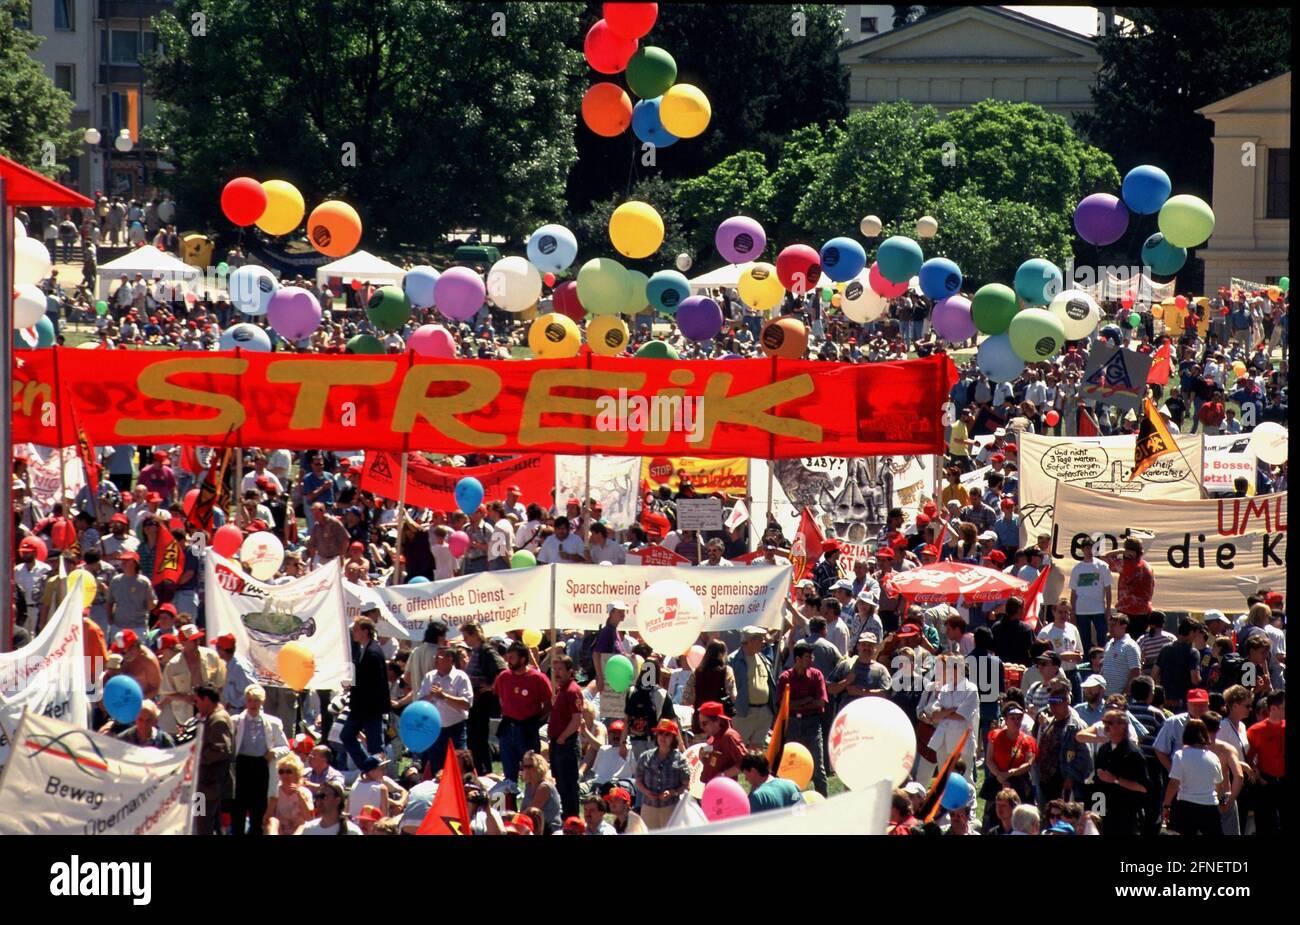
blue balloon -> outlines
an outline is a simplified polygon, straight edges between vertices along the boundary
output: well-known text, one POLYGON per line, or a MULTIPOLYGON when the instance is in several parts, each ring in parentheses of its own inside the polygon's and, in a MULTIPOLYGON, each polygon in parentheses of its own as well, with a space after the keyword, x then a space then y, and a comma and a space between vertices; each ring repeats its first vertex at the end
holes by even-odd
POLYGON ((963 276, 957 264, 948 258, 937 257, 924 261, 918 273, 919 283, 922 292, 926 297, 936 301, 955 295, 960 291, 963 281, 963 276))
POLYGON ((1172 186, 1170 178, 1164 170, 1151 165, 1143 165, 1134 168, 1127 173, 1123 179, 1121 191, 1123 201, 1130 211, 1139 214, 1153 214, 1158 213, 1170 195, 1172 186))
POLYGON ((1104 326, 1100 329, 1099 334, 1102 339, 1106 339, 1117 345, 1123 341, 1123 335, 1120 328, 1112 323, 1104 326))
POLYGON ((1063 290, 1063 272, 1048 260, 1040 258, 1034 258, 1024 261, 1017 270, 1014 279, 1014 288, 1017 296, 1030 306, 1047 305, 1063 290))
POLYGON ((887 239, 879 246, 875 258, 881 274, 889 281, 895 283, 908 283, 913 276, 918 274, 924 259, 922 249, 916 241, 908 237, 895 235, 887 239))
POLYGON ((485 493, 483 485, 478 479, 471 477, 464 477, 455 485, 454 494, 458 507, 467 515, 472 514, 482 503, 485 493))
POLYGON ((399 724, 399 733, 404 745, 412 752, 417 754, 427 751, 437 741, 442 729, 442 724, 437 706, 427 701, 418 700, 407 705, 401 714, 399 724))
POLYGON ((417 575, 410 578, 407 582, 407 584, 412 585, 430 583, 430 579, 424 576, 417 575))
POLYGON ((949 811, 965 807, 969 805, 974 794, 973 788, 964 776, 954 773, 950 773, 948 780, 940 799, 940 804, 943 809, 949 811))
POLYGON ((1180 271, 1187 259, 1187 250, 1168 243, 1163 234, 1157 232, 1149 237, 1144 243, 1141 250, 1143 265, 1149 267, 1152 273, 1159 275, 1173 275, 1180 271))
POLYGON ((52 347, 56 339, 56 332, 54 323, 48 314, 42 316, 34 327, 37 335, 36 349, 41 349, 52 347))
POLYGON ((403 289, 413 307, 419 309, 433 308, 435 304, 434 295, 435 286, 441 274, 431 266, 419 265, 408 270, 403 281, 403 289))
POLYGON ((660 119, 659 109, 662 96, 651 99, 642 100, 635 105, 632 120, 632 130, 640 141, 651 144, 658 148, 665 148, 675 143, 679 137, 665 129, 660 119))
POLYGON ((857 277, 866 266, 866 252, 857 241, 847 237, 836 237, 826 242, 822 247, 820 252, 822 275, 836 282, 847 282, 857 277))
POLYGON ((113 719, 121 723, 133 723, 139 713, 144 699, 140 684, 130 675, 117 675, 109 680, 103 690, 103 703, 106 710, 113 719))
POLYGON ((562 225, 554 224, 546 224, 535 230, 529 238, 526 248, 527 259, 540 271, 558 273, 570 267, 576 259, 578 251, 577 241, 572 231, 562 225))
POLYGON ((1008 334, 1004 332, 986 338, 980 345, 977 352, 977 366, 993 382, 1006 382, 1014 380, 1025 370, 1025 361, 1015 354, 1012 348, 1008 334))
POLYGON ((648 304, 658 313, 671 316, 676 314, 677 308, 690 294, 689 280, 682 274, 673 270, 661 270, 651 276, 646 285, 646 293, 648 304))

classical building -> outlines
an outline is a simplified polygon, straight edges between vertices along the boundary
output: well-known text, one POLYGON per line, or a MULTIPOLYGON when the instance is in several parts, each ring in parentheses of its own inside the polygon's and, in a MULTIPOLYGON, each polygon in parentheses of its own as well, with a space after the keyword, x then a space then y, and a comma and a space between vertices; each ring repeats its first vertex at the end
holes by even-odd
POLYGON ((1199 255, 1205 263, 1205 287, 1208 292, 1227 284, 1231 276, 1258 283, 1274 283, 1289 272, 1289 187, 1291 76, 1289 72, 1196 110, 1214 123, 1214 162, 1212 202, 1216 227, 1207 247, 1199 255))
POLYGON ((859 11, 893 10, 889 7, 846 7, 846 36, 861 35, 842 46, 839 59, 849 69, 850 107, 865 108, 879 103, 901 100, 933 105, 941 114, 986 99, 1035 103, 1072 121, 1073 114, 1094 109, 1091 93, 1101 62, 1092 38, 1003 7, 988 6, 952 7, 896 29, 887 28, 886 15, 859 11), (877 34, 864 34, 867 27, 875 25, 877 34))

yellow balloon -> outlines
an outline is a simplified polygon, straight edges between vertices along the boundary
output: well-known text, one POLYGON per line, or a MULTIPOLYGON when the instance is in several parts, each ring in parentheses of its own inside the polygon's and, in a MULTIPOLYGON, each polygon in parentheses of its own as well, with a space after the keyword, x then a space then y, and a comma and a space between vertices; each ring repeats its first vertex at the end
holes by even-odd
POLYGON ((781 304, 785 294, 785 290, 777 275, 775 268, 771 263, 756 263, 741 275, 738 282, 738 292, 742 300, 747 306, 756 311, 769 311, 781 304))
POLYGON ((290 182, 279 180, 272 180, 261 183, 268 197, 266 209, 256 223, 257 227, 271 235, 285 235, 297 228, 301 222, 305 213, 305 202, 301 193, 290 182))
POLYGON ((290 688, 296 691, 302 691, 306 689, 315 672, 315 661, 312 653, 303 643, 292 641, 284 645, 277 654, 276 667, 282 681, 290 688))
POLYGON ((79 580, 84 578, 83 593, 83 609, 90 607, 93 603, 97 592, 95 578, 84 569, 78 568, 69 573, 66 577, 67 592, 71 593, 79 580))
POLYGON ((786 742, 783 748, 781 761, 777 776, 794 782, 800 790, 805 789, 811 781, 814 771, 814 763, 811 754, 806 747, 796 742, 786 742))
POLYGON ((700 89, 690 84, 676 84, 662 95, 659 113, 661 122, 667 131, 681 138, 692 138, 701 134, 708 125, 711 117, 711 107, 708 100, 700 89))
POLYGON ((593 353, 603 356, 614 356, 624 353, 629 341, 629 332, 627 326, 619 315, 606 315, 593 318, 587 325, 587 342, 593 353))
POLYGON ((525 629, 522 634, 522 638, 524 643, 531 648, 536 648, 542 641, 543 635, 539 630, 533 629, 525 629))
POLYGON ((648 257, 660 248, 664 238, 664 227, 663 220, 653 207, 643 202, 631 201, 617 207, 610 218, 609 227, 610 238, 616 249, 625 256, 636 259, 648 257))
POLYGON ((824 801, 825 799, 821 794, 814 790, 802 792, 802 798, 805 805, 814 805, 824 801))
POLYGON ((535 356, 544 359, 558 359, 576 356, 580 349, 581 337, 578 326, 570 317, 557 313, 549 313, 540 316, 530 325, 528 333, 528 343, 535 356))

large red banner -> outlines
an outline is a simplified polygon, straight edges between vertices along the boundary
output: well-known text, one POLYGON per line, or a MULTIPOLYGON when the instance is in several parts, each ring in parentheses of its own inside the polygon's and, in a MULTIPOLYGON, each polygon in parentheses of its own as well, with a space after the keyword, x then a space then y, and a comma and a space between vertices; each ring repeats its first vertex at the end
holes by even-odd
MULTIPOLYGON (((537 502, 548 508, 555 485, 555 457, 539 454, 531 454, 488 465, 473 467, 438 466, 416 455, 408 456, 405 501, 410 505, 438 510, 455 510, 458 506, 455 499, 455 486, 463 478, 472 477, 479 480, 489 501, 503 499, 508 486, 518 485, 520 498, 526 503, 537 502)), ((375 452, 368 453, 360 487, 378 496, 398 500, 401 486, 401 454, 375 452)))
POLYGON ((407 355, 366 356, 82 350, 55 348, 15 352, 13 440, 51 446, 72 446, 76 438, 67 404, 74 401, 89 439, 97 445, 166 443, 214 445, 233 428, 235 446, 406 451, 750 457, 854 456, 943 453, 942 408, 957 374, 948 356, 860 365, 786 360, 682 361, 584 356, 563 360, 436 360, 407 355))

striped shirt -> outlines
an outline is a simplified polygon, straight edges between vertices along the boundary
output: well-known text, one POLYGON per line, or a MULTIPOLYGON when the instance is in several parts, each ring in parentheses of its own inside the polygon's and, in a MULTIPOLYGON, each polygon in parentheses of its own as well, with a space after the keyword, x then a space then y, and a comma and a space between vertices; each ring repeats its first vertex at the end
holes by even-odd
POLYGON ((1163 629, 1157 634, 1146 633, 1138 638, 1138 644, 1140 649, 1142 666, 1143 670, 1148 670, 1154 665, 1159 654, 1167 645, 1176 641, 1176 636, 1163 629))
POLYGON ((1118 640, 1112 638, 1106 643, 1102 666, 1102 674, 1106 681, 1108 693, 1127 693, 1131 670, 1140 667, 1141 655, 1138 645, 1126 635, 1118 640))

